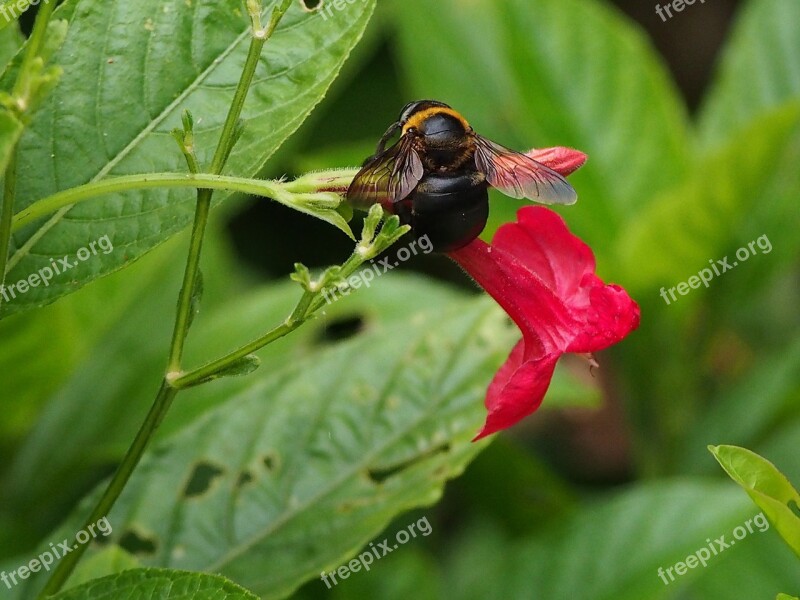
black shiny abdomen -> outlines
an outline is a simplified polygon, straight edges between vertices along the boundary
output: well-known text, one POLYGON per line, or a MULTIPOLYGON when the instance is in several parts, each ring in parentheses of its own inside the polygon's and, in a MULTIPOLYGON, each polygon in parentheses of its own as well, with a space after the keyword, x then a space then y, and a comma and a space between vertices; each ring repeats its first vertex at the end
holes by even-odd
POLYGON ((400 217, 401 223, 411 225, 413 233, 417 239, 427 236, 435 252, 447 252, 463 247, 479 235, 485 227, 489 212, 487 184, 482 174, 474 171, 459 171, 450 174, 429 173, 422 177, 418 185, 408 198, 394 205, 394 211, 400 217))

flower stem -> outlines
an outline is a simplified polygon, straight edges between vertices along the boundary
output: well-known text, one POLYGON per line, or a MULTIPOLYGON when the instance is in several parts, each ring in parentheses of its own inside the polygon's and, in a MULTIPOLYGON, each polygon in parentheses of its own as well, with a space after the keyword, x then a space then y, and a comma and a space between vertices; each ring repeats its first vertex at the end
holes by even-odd
POLYGON ((106 194, 140 189, 163 188, 201 188, 236 191, 248 194, 270 197, 285 204, 291 204, 294 193, 293 188, 294 182, 283 182, 204 173, 193 174, 165 172, 165 173, 135 174, 99 180, 58 192, 37 201, 14 215, 11 230, 15 231, 61 208, 75 204, 106 194))

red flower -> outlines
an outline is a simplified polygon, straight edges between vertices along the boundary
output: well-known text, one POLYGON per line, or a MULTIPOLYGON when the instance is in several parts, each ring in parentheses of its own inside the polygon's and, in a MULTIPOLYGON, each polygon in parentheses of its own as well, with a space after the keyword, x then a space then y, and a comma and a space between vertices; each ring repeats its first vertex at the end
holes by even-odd
MULTIPOLYGON (((520 328, 523 336, 495 376, 488 389, 485 403, 488 411, 486 422, 474 440, 511 426, 538 408, 547 390, 559 357, 566 352, 586 354, 601 350, 620 341, 639 325, 640 308, 620 286, 605 284, 595 273, 595 260, 591 249, 568 230, 562 218, 554 212, 541 206, 528 206, 519 210, 517 222, 500 226, 490 246, 478 238, 449 255, 499 303, 520 328)), ((584 154, 564 147, 529 152, 528 155, 564 175, 576 170, 586 160, 584 154)))

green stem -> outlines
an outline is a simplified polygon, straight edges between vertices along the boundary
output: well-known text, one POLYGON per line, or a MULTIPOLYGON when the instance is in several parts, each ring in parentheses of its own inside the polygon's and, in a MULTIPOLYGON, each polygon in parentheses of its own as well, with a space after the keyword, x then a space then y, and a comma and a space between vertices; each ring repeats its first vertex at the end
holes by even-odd
MULTIPOLYGON (((28 79, 31 69, 31 65, 38 55, 44 42, 44 38, 48 23, 56 4, 56 0, 45 0, 44 4, 39 8, 14 85, 12 94, 15 98, 20 117, 25 113, 29 103, 27 97, 28 79)), ((15 196, 17 162, 16 145, 11 150, 11 155, 5 171, 4 189, 2 205, 0 209, 0 291, 5 282, 12 226, 13 208, 15 196)), ((2 303, 2 296, 0 296, 0 306, 2 303)))
POLYGON ((294 192, 289 191, 292 182, 283 183, 275 181, 209 174, 162 173, 128 175, 100 180, 58 192, 35 202, 13 216, 12 231, 15 231, 61 208, 75 204, 106 194, 140 189, 163 188, 203 188, 235 191, 249 194, 269 197, 290 205, 294 192))
MULTIPOLYGON (((6 269, 9 255, 13 211, 16 183, 16 151, 12 150, 11 156, 5 172, 4 186, 2 204, 0 207, 0 290, 2 290, 5 282, 6 269)), ((3 298, 0 293, 0 307, 2 304, 3 298)))
MULTIPOLYGON (((149 442, 168 410, 178 391, 170 386, 164 381, 149 412, 132 443, 100 499, 86 520, 84 526, 84 530, 107 515, 118 498, 143 454, 149 442)), ((53 572, 39 596, 41 598, 57 593, 69 577, 88 545, 84 544, 78 544, 76 549, 64 556, 53 572)))
POLYGON ((185 373, 171 381, 171 385, 178 389, 185 389, 199 384, 205 381, 210 377, 224 370, 234 362, 281 338, 295 330, 309 318, 307 314, 300 318, 289 318, 282 324, 244 346, 222 357, 194 370, 185 373))
MULTIPOLYGON (((224 371, 237 361, 271 343, 293 331, 308 320, 326 301, 323 296, 324 288, 316 291, 306 291, 300 299, 291 314, 284 323, 249 343, 231 352, 196 369, 183 373, 171 380, 171 385, 179 389, 184 389, 197 385, 206 381, 211 377, 224 371)), ((340 273, 344 280, 369 259, 356 250, 342 266, 340 273)))
MULTIPOLYGON (((147 417, 114 476, 87 521, 87 526, 108 514, 124 488, 179 390, 169 382, 169 372, 179 372, 184 342, 188 329, 192 295, 197 276, 203 238, 210 208, 212 189, 203 188, 198 191, 198 199, 183 284, 179 297, 177 314, 168 363, 168 374, 165 378, 147 417)), ((288 6, 285 1, 283 12, 273 11, 269 32, 254 28, 246 61, 212 161, 211 169, 214 174, 220 173, 235 141, 236 126, 264 44, 288 6)), ((58 592, 66 581, 85 550, 86 545, 80 545, 62 561, 48 581, 40 598, 58 592)))
MULTIPOLYGON (((208 219, 213 191, 208 188, 198 189, 195 217, 190 243, 189 253, 182 286, 179 296, 177 314, 168 361, 168 374, 180 372, 182 356, 190 321, 191 301, 197 279, 203 239, 208 219)), ((213 175, 220 174, 235 142, 235 132, 266 38, 258 36, 254 33, 251 38, 246 61, 230 107, 224 123, 221 135, 211 162, 210 170, 213 175)))
POLYGON ((51 16, 57 4, 57 0, 46 0, 38 10, 33 28, 26 44, 26 48, 13 90, 12 96, 21 97, 25 94, 27 86, 27 79, 30 69, 32 63, 38 55, 44 43, 44 39, 47 27, 51 16))
POLYGON ((168 373, 179 372, 186 337, 190 323, 192 298, 197 280, 203 240, 210 210, 211 190, 199 189, 187 260, 181 289, 179 294, 178 307, 168 359, 168 373))

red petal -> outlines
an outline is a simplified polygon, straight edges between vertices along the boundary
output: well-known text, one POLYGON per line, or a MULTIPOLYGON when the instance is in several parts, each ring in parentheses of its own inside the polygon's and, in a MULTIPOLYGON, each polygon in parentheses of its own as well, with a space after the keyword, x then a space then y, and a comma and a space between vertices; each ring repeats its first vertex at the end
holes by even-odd
POLYGON ((488 414, 484 425, 472 441, 476 441, 498 431, 509 427, 538 409, 549 386, 559 355, 548 355, 542 358, 530 360, 525 357, 525 340, 519 340, 506 361, 496 374, 487 392, 486 405, 488 414))
POLYGON ((562 175, 566 176, 572 173, 582 166, 586 161, 588 156, 584 153, 574 149, 565 147, 552 147, 541 149, 533 149, 524 154, 530 157, 562 175))
POLYGON ((544 207, 528 206, 518 211, 518 222, 504 225, 498 230, 491 246, 478 239, 450 254, 506 311, 522 331, 523 337, 493 380, 487 393, 486 404, 488 411, 487 421, 476 439, 510 426, 539 407, 548 387, 557 359, 565 352, 587 353, 603 349, 619 341, 639 325, 639 308, 623 289, 615 285, 606 285, 595 275, 595 260, 590 248, 569 232, 561 216, 544 207))

